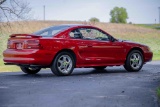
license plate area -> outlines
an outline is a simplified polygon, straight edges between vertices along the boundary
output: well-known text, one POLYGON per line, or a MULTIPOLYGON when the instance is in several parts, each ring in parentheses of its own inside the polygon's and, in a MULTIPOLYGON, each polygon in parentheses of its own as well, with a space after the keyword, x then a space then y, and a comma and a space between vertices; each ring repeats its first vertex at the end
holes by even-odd
POLYGON ((16 49, 22 49, 22 43, 16 43, 16 49))

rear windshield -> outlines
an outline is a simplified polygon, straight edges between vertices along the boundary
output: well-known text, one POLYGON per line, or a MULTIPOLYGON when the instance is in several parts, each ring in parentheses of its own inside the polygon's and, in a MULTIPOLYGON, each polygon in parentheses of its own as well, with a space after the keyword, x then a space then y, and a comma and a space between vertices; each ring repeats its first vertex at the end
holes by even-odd
POLYGON ((58 33, 64 30, 69 28, 71 26, 51 26, 53 27, 46 28, 39 31, 33 33, 34 35, 38 35, 44 37, 49 37, 53 36, 58 33))

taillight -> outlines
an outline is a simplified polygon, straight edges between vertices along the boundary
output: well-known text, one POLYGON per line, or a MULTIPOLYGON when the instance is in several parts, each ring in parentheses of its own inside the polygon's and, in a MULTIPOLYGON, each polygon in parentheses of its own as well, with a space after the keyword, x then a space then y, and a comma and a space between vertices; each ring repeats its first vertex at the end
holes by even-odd
POLYGON ((10 49, 15 49, 15 46, 13 42, 9 40, 8 39, 7 48, 10 49))
POLYGON ((23 46, 24 49, 40 49, 41 47, 40 42, 39 44, 39 40, 25 40, 23 46))
POLYGON ((7 48, 10 49, 11 48, 10 43, 10 41, 8 39, 7 48))

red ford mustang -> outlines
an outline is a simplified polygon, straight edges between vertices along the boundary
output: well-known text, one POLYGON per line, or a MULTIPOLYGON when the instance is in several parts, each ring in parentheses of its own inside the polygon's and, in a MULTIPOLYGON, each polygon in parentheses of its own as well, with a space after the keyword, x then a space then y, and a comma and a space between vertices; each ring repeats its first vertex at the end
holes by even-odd
POLYGON ((5 64, 8 65, 12 64, 13 65, 19 65, 22 71, 28 74, 35 74, 39 72, 43 68, 51 68, 52 72, 56 75, 60 76, 65 75, 70 75, 74 68, 87 67, 92 67, 96 69, 103 69, 108 66, 118 66, 123 65, 127 71, 139 71, 145 63, 152 60, 152 52, 148 46, 133 42, 115 39, 115 38, 106 32, 96 27, 85 25, 61 25, 57 26, 53 26, 39 31, 32 34, 15 34, 11 35, 8 41, 7 48, 3 53, 4 59, 5 64))

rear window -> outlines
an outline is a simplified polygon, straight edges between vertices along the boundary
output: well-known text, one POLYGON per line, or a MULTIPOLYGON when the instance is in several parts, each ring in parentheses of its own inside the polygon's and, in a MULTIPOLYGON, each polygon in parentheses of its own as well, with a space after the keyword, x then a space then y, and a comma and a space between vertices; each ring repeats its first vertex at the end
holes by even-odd
POLYGON ((60 32, 69 28, 71 26, 51 26, 53 27, 46 28, 39 31, 33 33, 34 35, 38 35, 44 37, 51 37, 60 32))

